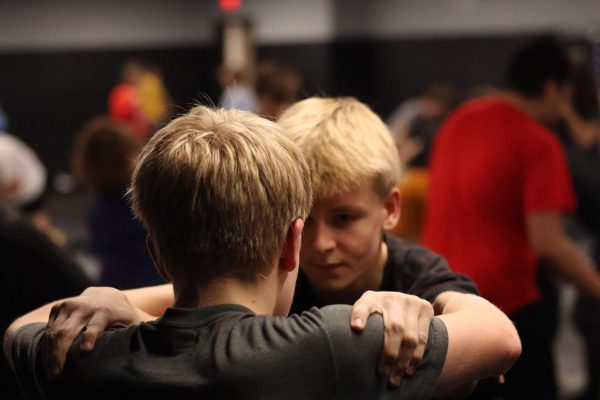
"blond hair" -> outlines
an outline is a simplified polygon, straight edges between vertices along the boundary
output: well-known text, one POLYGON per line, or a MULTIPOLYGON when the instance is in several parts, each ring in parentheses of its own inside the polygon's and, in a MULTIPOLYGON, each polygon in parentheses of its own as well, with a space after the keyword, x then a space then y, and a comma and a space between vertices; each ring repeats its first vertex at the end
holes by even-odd
POLYGON ((377 115, 366 105, 353 98, 320 98, 314 97, 296 103, 283 113, 278 122, 288 135, 300 146, 311 170, 313 194, 316 199, 322 199, 357 188, 363 181, 374 178, 375 188, 384 197, 395 184, 400 180, 401 166, 394 142, 387 127, 377 115))
POLYGON ((306 218, 311 206, 310 172, 299 148, 285 136, 277 125, 251 113, 235 110, 212 109, 199 105, 185 115, 175 119, 157 133, 143 149, 134 173, 130 194, 135 214, 145 225, 157 246, 159 259, 175 279, 193 279, 196 284, 207 285, 216 277, 232 276, 252 281, 259 275, 266 272, 281 249, 289 227, 296 218, 306 218))

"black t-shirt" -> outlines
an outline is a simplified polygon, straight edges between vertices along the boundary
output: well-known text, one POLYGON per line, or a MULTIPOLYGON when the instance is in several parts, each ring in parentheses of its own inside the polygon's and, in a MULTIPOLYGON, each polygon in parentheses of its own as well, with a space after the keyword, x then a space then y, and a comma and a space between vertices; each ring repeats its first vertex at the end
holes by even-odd
POLYGON ((42 392, 49 398, 70 399, 147 398, 242 399, 370 399, 381 397, 397 399, 427 399, 431 397, 445 361, 448 341, 446 327, 440 319, 434 318, 430 327, 428 344, 422 361, 414 375, 406 378, 398 389, 390 391, 385 379, 375 372, 383 341, 383 322, 380 315, 371 315, 365 330, 359 334, 353 332, 349 326, 351 310, 350 306, 329 306, 286 318, 258 316, 240 305, 219 305, 202 309, 168 309, 163 317, 153 322, 105 332, 99 336, 94 350, 88 354, 81 353, 78 340, 70 349, 63 375, 57 381, 47 382, 40 360, 40 350, 45 324, 28 324, 17 332, 12 349, 12 358, 16 373, 28 398, 40 398, 42 392))
MULTIPOLYGON (((418 246, 385 233, 384 238, 388 247, 388 255, 381 284, 377 291, 395 291, 417 296, 433 303, 436 297, 444 291, 453 291, 465 293, 478 294, 478 290, 475 284, 464 275, 451 271, 445 259, 424 247, 418 246)), ((306 276, 300 271, 297 283, 291 313, 299 313, 315 306, 319 307, 323 305, 314 293, 306 276)))

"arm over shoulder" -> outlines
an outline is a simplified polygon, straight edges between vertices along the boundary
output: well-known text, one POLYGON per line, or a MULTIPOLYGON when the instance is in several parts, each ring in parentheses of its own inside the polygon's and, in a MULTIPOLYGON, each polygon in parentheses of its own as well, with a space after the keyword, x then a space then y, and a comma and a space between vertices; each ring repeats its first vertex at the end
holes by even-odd
POLYGON ((382 395, 390 398, 405 399, 430 399, 433 394, 445 361, 448 343, 448 335, 444 323, 438 318, 433 319, 429 332, 429 340, 422 363, 412 377, 406 377, 398 388, 392 389, 388 387, 386 378, 377 374, 377 365, 383 344, 383 318, 378 314, 373 314, 369 319, 364 331, 360 333, 353 332, 349 326, 351 308, 347 306, 329 306, 321 309, 324 325, 329 337, 338 379, 338 392, 340 398, 376 398, 382 395))

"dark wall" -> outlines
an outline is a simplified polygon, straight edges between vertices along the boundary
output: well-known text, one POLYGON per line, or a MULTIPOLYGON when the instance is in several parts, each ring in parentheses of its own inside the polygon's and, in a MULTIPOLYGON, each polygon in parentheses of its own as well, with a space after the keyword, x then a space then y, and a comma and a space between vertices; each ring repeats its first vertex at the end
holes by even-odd
MULTIPOLYGON (((0 53, 0 101, 10 120, 10 131, 24 139, 38 152, 51 174, 68 168, 68 156, 76 133, 88 118, 106 110, 106 99, 110 90, 118 81, 121 66, 130 58, 138 58, 158 65, 162 68, 166 83, 179 112, 187 110, 193 102, 218 101, 219 89, 214 78, 220 52, 215 47, 186 47, 150 50, 146 49, 23 53, 0 53)), ((429 83, 436 81, 451 81, 463 88, 482 83, 501 84, 504 66, 511 52, 526 40, 526 35, 493 37, 408 39, 404 40, 339 40, 332 43, 261 46, 257 52, 259 59, 273 59, 296 67, 303 77, 305 95, 350 95, 364 100, 385 118, 402 100, 416 95, 429 83)))
POLYGON ((374 42, 373 62, 378 68, 373 84, 374 107, 384 115, 389 114, 398 103, 398 99, 418 95, 427 84, 434 82, 451 82, 464 92, 474 85, 488 83, 498 86, 502 86, 505 66, 514 50, 531 38, 526 36, 499 37, 461 38, 437 40, 425 40, 421 39, 378 42, 374 42))
POLYGON ((213 78, 217 59, 215 50, 208 48, 177 48, 157 50, 138 50, 134 49, 86 52, 0 53, 0 102, 9 119, 9 131, 20 137, 32 146, 46 164, 51 174, 68 168, 68 159, 74 137, 85 121, 92 116, 106 112, 106 102, 110 90, 119 80, 121 66, 133 57, 158 65, 162 68, 167 86, 177 107, 177 112, 187 109, 189 104, 218 96, 218 87, 213 78))

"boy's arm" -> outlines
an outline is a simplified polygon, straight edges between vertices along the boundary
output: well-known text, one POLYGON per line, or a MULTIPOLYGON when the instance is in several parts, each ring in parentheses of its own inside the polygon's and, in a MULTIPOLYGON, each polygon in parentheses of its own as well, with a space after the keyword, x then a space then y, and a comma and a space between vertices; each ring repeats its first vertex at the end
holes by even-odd
POLYGON ((447 357, 436 390, 437 395, 450 394, 453 389, 461 389, 480 379, 502 375, 517 361, 521 351, 521 343, 517 332, 513 324, 506 315, 488 301, 478 296, 454 292, 444 292, 437 297, 434 303, 434 309, 437 316, 445 323, 448 330, 449 342, 447 357))
MULTIPOLYGON (((433 305, 434 312, 447 325, 449 340, 447 358, 436 388, 436 395, 451 396, 473 388, 478 379, 502 375, 518 358, 521 348, 519 337, 512 323, 505 314, 483 298, 469 294, 447 291, 437 296, 433 305)), ((391 326, 393 319, 389 314, 402 312, 407 320, 415 319, 408 314, 419 312, 416 308, 395 309, 389 308, 392 303, 402 304, 407 297, 415 297, 397 292, 369 292, 355 304, 351 319, 364 318, 373 312, 382 314, 384 318, 385 342, 401 343, 407 332, 414 331, 411 335, 422 336, 423 330, 419 325, 407 326, 391 326)), ((415 369, 423 354, 420 345, 414 349, 413 358, 410 362, 411 367, 409 371, 415 369)), ((405 361, 399 355, 396 363, 405 361)), ((403 353, 400 347, 398 354, 403 353)), ((417 318, 424 321, 422 317, 417 318)))
POLYGON ((40 322, 47 322, 51 308, 54 303, 49 303, 16 319, 7 329, 4 334, 3 343, 3 352, 11 367, 13 363, 12 358, 12 347, 17 331, 24 326, 28 324, 40 322))
POLYGON ((123 291, 131 305, 139 311, 153 317, 148 320, 152 320, 163 315, 166 309, 173 306, 174 302, 174 294, 172 284, 162 284, 164 285, 153 286, 127 290, 123 291))
POLYGON ((128 290, 123 292, 116 289, 105 287, 91 287, 85 290, 80 296, 59 300, 45 305, 19 318, 12 323, 5 334, 3 347, 5 355, 9 358, 15 334, 20 328, 28 324, 38 322, 48 323, 45 345, 43 350, 44 360, 50 376, 56 376, 62 371, 68 350, 75 339, 79 334, 83 334, 81 348, 85 351, 91 350, 99 333, 112 326, 125 326, 155 319, 164 313, 165 309, 173 304, 173 293, 171 285, 164 285, 128 290))

